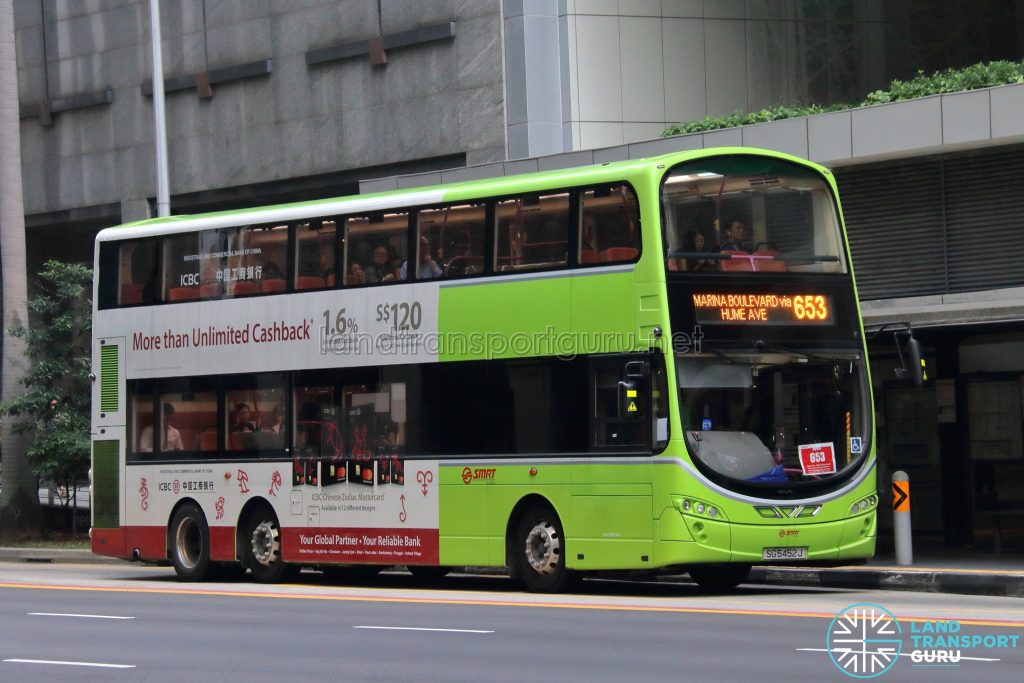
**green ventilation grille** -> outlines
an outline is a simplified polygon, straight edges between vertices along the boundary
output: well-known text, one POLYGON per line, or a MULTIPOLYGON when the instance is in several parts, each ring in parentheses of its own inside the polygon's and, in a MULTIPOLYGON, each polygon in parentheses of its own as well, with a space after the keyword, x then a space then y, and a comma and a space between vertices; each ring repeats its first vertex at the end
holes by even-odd
POLYGON ((93 442, 92 470, 93 474, 93 494, 92 498, 93 528, 119 528, 119 440, 98 440, 93 442))
POLYGON ((119 345, 103 345, 100 350, 100 410, 104 413, 115 412, 119 411, 118 370, 119 345))

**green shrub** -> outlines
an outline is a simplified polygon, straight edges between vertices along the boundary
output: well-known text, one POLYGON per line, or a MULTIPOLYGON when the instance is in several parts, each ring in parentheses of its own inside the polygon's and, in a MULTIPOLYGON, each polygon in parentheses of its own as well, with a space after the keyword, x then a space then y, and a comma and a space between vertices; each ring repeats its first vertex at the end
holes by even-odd
POLYGON ((1000 61, 972 65, 961 69, 949 69, 928 75, 919 71, 917 76, 907 81, 893 80, 888 89, 872 92, 861 102, 855 105, 837 104, 826 106, 779 106, 748 113, 735 112, 722 117, 709 117, 672 126, 663 131, 662 136, 702 132, 830 112, 883 103, 900 101, 935 95, 1024 82, 1024 59, 1020 62, 1000 61))

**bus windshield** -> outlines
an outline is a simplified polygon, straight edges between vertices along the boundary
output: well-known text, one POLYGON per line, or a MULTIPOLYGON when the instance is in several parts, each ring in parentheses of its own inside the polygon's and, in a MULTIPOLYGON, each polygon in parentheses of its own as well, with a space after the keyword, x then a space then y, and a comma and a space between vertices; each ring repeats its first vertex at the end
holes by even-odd
POLYGON ((817 171, 785 160, 738 154, 698 160, 677 165, 666 174, 662 194, 666 269, 671 272, 752 272, 845 273, 847 269, 842 249, 836 208, 829 186, 817 171))
POLYGON ((706 351, 702 354, 677 354, 676 366, 685 441, 695 466, 710 479, 728 488, 772 496, 770 489, 778 490, 774 497, 801 496, 808 488, 837 483, 855 470, 869 450, 870 407, 864 361, 858 351, 816 352, 766 348, 748 352, 732 351, 706 351))

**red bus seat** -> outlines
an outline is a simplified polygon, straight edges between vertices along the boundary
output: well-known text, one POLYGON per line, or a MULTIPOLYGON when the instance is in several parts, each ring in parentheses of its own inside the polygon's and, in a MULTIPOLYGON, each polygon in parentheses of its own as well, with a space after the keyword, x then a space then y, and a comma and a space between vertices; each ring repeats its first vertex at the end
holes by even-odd
POLYGON ((215 298, 221 295, 221 288, 220 283, 213 282, 200 285, 199 290, 199 297, 204 299, 215 298))
POLYGON ((286 290, 286 283, 284 279, 276 278, 274 279, 263 280, 261 284, 262 291, 266 293, 273 292, 281 292, 286 290))
MULTIPOLYGON (((753 270, 751 259, 747 258, 737 259, 731 259, 727 258, 721 260, 722 268, 723 271, 743 272, 749 272, 753 270)), ((747 252, 736 250, 728 250, 721 252, 725 255, 740 256, 750 256, 747 252)))
POLYGON ((594 250, 582 250, 580 254, 580 263, 585 264, 598 263, 600 260, 598 252, 594 250))
POLYGON ((310 289, 319 289, 325 287, 325 281, 323 277, 307 276, 301 276, 297 278, 296 288, 301 290, 310 289))
POLYGON ((753 252, 755 256, 768 257, 772 258, 759 258, 754 261, 756 271, 763 272, 788 272, 788 267, 784 260, 775 260, 774 257, 779 256, 780 252, 770 249, 764 249, 753 252))
POLYGON ((200 451, 208 452, 217 450, 217 433, 215 429, 208 429, 199 433, 199 442, 198 446, 200 451))
POLYGON ((600 251, 600 258, 601 262, 616 262, 633 261, 639 253, 638 249, 631 247, 611 247, 600 251))
POLYGON ((168 289, 168 301, 178 301, 195 300, 199 298, 199 293, 197 287, 176 287, 168 289))
POLYGON ((142 304, 143 300, 143 292, 146 285, 142 283, 123 283, 121 286, 120 305, 142 304))
POLYGON ((242 437, 242 432, 231 432, 229 435, 229 445, 231 450, 240 450, 244 449, 242 437))
POLYGON ((238 296, 259 293, 261 290, 259 283, 252 281, 239 281, 234 284, 233 291, 233 295, 238 296))
POLYGON ((327 276, 327 286, 330 287, 334 287, 335 283, 335 275, 332 273, 327 276))

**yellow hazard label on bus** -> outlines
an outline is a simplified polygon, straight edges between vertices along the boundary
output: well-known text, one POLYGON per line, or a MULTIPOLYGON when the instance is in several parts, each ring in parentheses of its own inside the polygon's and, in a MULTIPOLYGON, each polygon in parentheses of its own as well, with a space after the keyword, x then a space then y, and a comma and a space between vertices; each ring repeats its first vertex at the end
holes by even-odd
POLYGON ((628 412, 637 412, 638 409, 636 404, 635 401, 630 401, 630 402, 627 409, 628 412))

